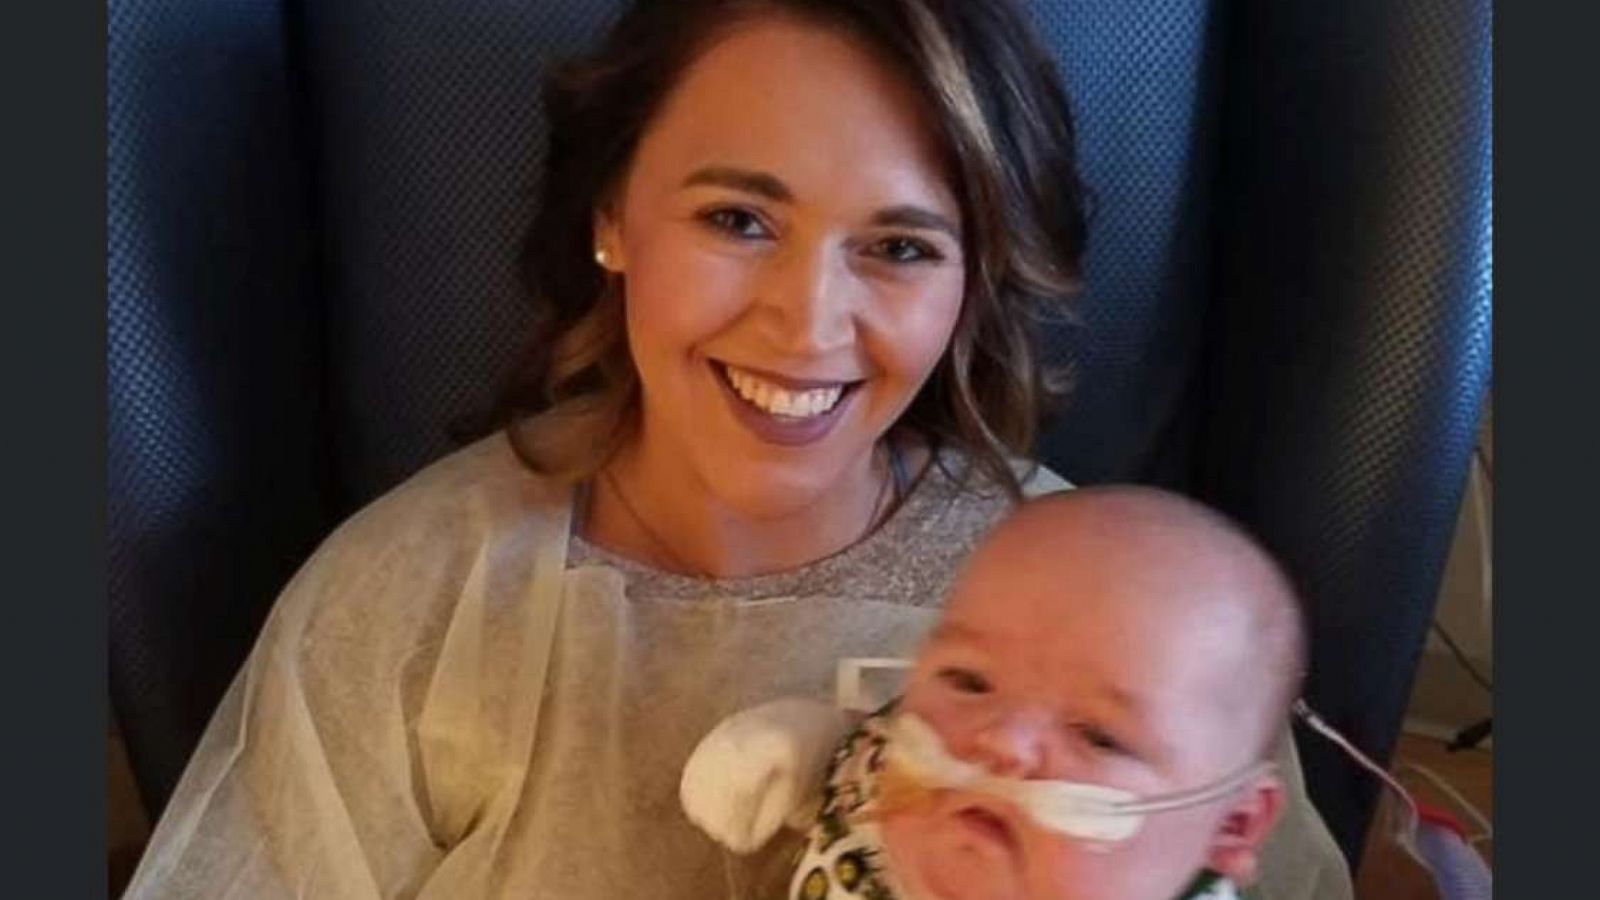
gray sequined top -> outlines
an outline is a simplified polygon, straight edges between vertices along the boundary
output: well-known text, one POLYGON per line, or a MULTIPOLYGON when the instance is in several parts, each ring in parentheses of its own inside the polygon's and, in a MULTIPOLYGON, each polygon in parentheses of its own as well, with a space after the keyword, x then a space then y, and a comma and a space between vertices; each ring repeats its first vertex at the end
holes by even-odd
MULTIPOLYGON (((628 595, 635 600, 756 601, 777 597, 836 596, 916 606, 939 606, 957 565, 1010 505, 1000 489, 974 477, 958 484, 962 463, 953 454, 945 454, 945 465, 931 465, 915 483, 897 510, 870 535, 833 556, 784 572, 745 578, 711 580, 664 572, 612 553, 575 535, 569 553, 569 567, 599 565, 612 568, 625 575, 628 595)), ((1035 481, 1054 480, 1044 472, 1035 481)))

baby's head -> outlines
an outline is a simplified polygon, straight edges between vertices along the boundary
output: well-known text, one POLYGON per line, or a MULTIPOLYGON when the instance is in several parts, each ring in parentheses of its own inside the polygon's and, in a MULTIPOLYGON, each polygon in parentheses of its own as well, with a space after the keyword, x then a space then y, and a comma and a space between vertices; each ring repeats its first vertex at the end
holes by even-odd
MULTIPOLYGON (((1147 798, 1209 785, 1270 756, 1303 670, 1303 631, 1294 591, 1280 569, 1252 539, 1224 517, 1192 501, 1153 488, 1084 488, 1027 503, 986 538, 959 575, 940 624, 919 653, 900 708, 930 724, 951 754, 1004 777, 1101 784, 1147 798)), ((1189 808, 1150 814, 1126 841, 1097 845, 1042 828, 1016 808, 987 794, 945 789, 883 816, 883 837, 899 878, 918 896, 983 898, 1170 900, 1205 868, 1245 883, 1253 878, 1257 851, 1283 805, 1282 786, 1266 772, 1219 799, 1189 808)))

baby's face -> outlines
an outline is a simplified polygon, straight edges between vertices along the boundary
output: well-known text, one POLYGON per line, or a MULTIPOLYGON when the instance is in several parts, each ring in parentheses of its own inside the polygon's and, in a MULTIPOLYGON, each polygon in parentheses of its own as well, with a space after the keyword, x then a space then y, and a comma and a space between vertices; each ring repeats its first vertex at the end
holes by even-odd
MULTIPOLYGON (((1025 544, 984 548, 958 582, 942 622, 919 653, 902 705, 932 726, 952 754, 1005 777, 1088 782, 1148 796, 1205 786, 1251 763, 1261 739, 1260 706, 1240 695, 1266 690, 1266 679, 1250 668, 1247 617, 1200 595, 1191 604, 1181 593, 1210 589, 1190 571, 1163 571, 1114 547, 1086 547, 1071 558, 1030 552, 1025 544)), ((1132 839, 1100 847, 1039 827, 1018 808, 984 794, 941 789, 929 801, 885 816, 884 835, 895 872, 918 897, 1038 900, 1172 900, 1207 864, 1237 797, 1187 809, 1148 815, 1132 839)))

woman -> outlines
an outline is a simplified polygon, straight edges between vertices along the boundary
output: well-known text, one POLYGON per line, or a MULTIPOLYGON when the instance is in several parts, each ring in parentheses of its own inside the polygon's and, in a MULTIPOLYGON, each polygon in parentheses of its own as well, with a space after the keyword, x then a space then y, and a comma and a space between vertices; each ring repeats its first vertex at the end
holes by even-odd
MULTIPOLYGON (((1051 65, 1010 3, 999 0, 677 0, 636 4, 592 59, 561 74, 548 100, 553 132, 543 205, 529 242, 536 294, 548 311, 508 392, 508 431, 433 466, 343 525, 290 583, 186 772, 128 894, 132 897, 697 897, 764 886, 783 860, 727 860, 677 813, 676 776, 694 741, 727 712, 782 694, 827 695, 837 658, 907 653, 927 625, 957 560, 1014 499, 1051 479, 1014 461, 1026 458, 1047 381, 1034 361, 1029 323, 1060 308, 1077 280, 1085 229, 1067 103, 1051 65)), ((1318 848, 1293 873, 1309 886, 1335 851, 1301 797, 1301 823, 1318 848)))

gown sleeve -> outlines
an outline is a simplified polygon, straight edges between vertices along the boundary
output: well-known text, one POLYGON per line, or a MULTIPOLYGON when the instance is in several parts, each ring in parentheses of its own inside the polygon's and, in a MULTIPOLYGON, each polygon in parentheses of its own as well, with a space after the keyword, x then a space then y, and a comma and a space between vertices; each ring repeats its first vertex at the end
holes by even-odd
POLYGON ((570 508, 565 492, 512 469, 491 480, 458 459, 432 468, 341 526, 318 550, 279 596, 246 663, 217 709, 156 828, 124 898, 140 900, 199 898, 455 898, 486 895, 505 831, 523 788, 562 589, 570 508))

